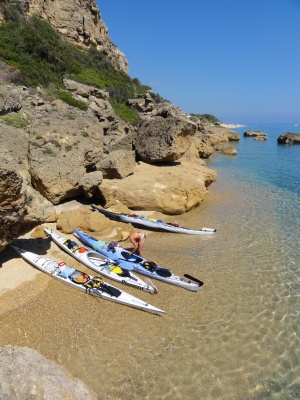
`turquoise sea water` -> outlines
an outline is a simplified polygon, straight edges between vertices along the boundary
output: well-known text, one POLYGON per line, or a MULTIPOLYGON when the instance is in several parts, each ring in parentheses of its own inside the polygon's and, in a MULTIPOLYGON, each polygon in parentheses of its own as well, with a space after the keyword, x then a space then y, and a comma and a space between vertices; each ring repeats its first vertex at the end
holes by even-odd
POLYGON ((206 282, 200 299, 192 301, 181 320, 189 329, 180 328, 178 335, 185 350, 179 368, 170 367, 178 385, 173 392, 174 398, 182 399, 243 400, 292 400, 300 398, 300 248, 299 243, 300 221, 300 145, 277 145, 277 137, 286 131, 300 133, 300 128, 292 124, 263 124, 245 126, 234 130, 240 134, 241 141, 228 143, 237 147, 237 157, 224 156, 217 152, 207 162, 207 166, 218 171, 218 179, 209 189, 213 195, 202 210, 194 210, 181 218, 180 222, 190 226, 208 226, 217 228, 217 234, 209 238, 181 237, 181 245, 172 238, 164 238, 164 243, 170 250, 170 257, 175 258, 206 282), (268 141, 256 141, 252 138, 244 138, 243 133, 247 130, 260 130, 268 134, 268 141))
MULTIPOLYGON (((236 291, 232 306, 237 319, 235 333, 230 336, 240 348, 236 355, 232 350, 227 356, 237 367, 235 377, 240 383, 224 378, 224 371, 220 374, 228 385, 215 395, 210 392, 210 399, 295 399, 300 398, 300 250, 299 242, 300 224, 300 145, 277 145, 277 139, 282 132, 300 133, 300 126, 293 124, 258 124, 245 126, 234 130, 241 135, 241 141, 236 145, 238 157, 225 157, 216 153, 207 164, 218 171, 218 182, 215 188, 216 194, 224 195, 227 191, 233 191, 234 197, 222 211, 214 205, 216 221, 222 231, 213 243, 206 247, 206 251, 211 252, 214 257, 208 256, 209 264, 213 267, 214 260, 220 262, 223 253, 225 263, 230 260, 231 273, 218 266, 218 271, 228 276, 231 282, 226 289, 236 291), (259 130, 268 134, 268 141, 256 141, 252 138, 244 138, 243 133, 247 130, 259 130), (239 338, 239 328, 244 338, 239 338), (247 381, 243 390, 243 380, 247 381), (230 385, 236 388, 232 392, 230 385), (249 348, 248 352, 243 350, 249 348)), ((223 312, 227 310, 226 303, 227 296, 224 295, 223 312)), ((230 328, 230 324, 225 324, 226 328, 230 328)))
POLYGON ((263 183, 269 184, 296 194, 300 195, 300 186, 299 171, 300 167, 299 146, 295 146, 277 145, 277 139, 281 133, 287 132, 300 133, 300 126, 297 124, 259 124, 247 125, 241 128, 232 129, 240 134, 241 138, 240 142, 236 147, 240 155, 229 163, 225 160, 215 160, 215 166, 228 169, 234 169, 234 177, 252 182, 263 183), (269 140, 260 142, 252 140, 254 138, 244 138, 243 133, 248 130, 261 131, 268 134, 269 140))

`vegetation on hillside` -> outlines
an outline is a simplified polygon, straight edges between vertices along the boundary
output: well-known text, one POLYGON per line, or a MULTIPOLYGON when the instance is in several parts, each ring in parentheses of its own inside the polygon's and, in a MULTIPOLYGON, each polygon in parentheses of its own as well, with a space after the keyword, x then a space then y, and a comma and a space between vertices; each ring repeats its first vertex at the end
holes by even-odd
MULTIPOLYGON (((108 91, 110 95, 110 101, 117 115, 126 121, 135 124, 139 118, 138 112, 126 106, 127 99, 132 98, 137 94, 145 93, 150 87, 142 84, 137 78, 132 79, 126 74, 115 69, 106 56, 93 49, 86 51, 80 50, 73 45, 63 40, 57 32, 46 22, 34 16, 28 19, 21 17, 16 8, 6 6, 5 11, 6 22, 0 25, 0 59, 17 69, 21 72, 18 83, 33 87, 40 85, 47 87, 51 84, 56 87, 57 96, 76 107, 84 108, 83 104, 71 100, 65 92, 60 92, 63 88, 62 79, 66 76, 81 83, 95 86, 108 91)), ((154 95, 154 101, 162 100, 159 95, 154 95)))
POLYGON ((192 116, 196 116, 198 118, 202 121, 204 121, 214 124, 217 122, 220 122, 219 119, 217 119, 214 115, 208 114, 191 114, 192 116))

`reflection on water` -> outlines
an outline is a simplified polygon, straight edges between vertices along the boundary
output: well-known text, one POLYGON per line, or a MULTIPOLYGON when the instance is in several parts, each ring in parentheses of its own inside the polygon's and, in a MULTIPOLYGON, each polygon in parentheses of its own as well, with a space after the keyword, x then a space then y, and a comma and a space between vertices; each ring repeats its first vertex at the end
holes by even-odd
MULTIPOLYGON (((126 287, 127 291, 167 311, 167 315, 159 317, 91 297, 67 287, 61 292, 61 284, 42 274, 34 284, 45 286, 44 290, 21 307, 1 316, 1 345, 10 344, 33 347, 48 358, 58 363, 87 384, 103 399, 192 399, 236 400, 285 399, 300 398, 299 333, 299 300, 300 286, 298 261, 300 254, 296 236, 299 231, 298 199, 285 196, 264 186, 250 185, 234 180, 224 174, 214 186, 207 202, 199 209, 177 218, 178 222, 188 227, 217 227, 217 234, 210 236, 197 236, 156 233, 149 234, 145 252, 148 258, 172 269, 176 274, 190 273, 205 282, 202 291, 194 293, 156 281, 159 294, 151 295, 126 287), (292 200, 295 208, 289 207, 292 200)), ((78 265, 70 258, 71 265, 78 265)))

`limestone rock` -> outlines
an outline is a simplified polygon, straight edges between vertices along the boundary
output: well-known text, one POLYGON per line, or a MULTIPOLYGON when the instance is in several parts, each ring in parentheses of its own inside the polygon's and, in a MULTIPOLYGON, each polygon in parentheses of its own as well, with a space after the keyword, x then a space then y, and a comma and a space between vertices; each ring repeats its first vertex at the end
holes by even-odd
POLYGON ((87 173, 81 178, 78 184, 82 189, 87 199, 88 198, 92 198, 96 194, 98 190, 98 186, 102 183, 103 175, 101 171, 92 171, 94 172, 87 173))
POLYGON ((252 130, 244 132, 244 137, 251 137, 255 139, 256 140, 268 140, 268 138, 267 134, 261 131, 255 131, 252 130))
POLYGON ((82 84, 73 80, 65 78, 63 81, 65 88, 71 92, 76 93, 76 95, 80 96, 84 98, 89 99, 91 95, 92 96, 98 99, 107 100, 109 100, 109 93, 105 90, 100 89, 93 86, 82 84))
POLYGON ((105 54, 116 68, 126 73, 128 72, 128 62, 122 52, 113 44, 109 35, 107 27, 101 17, 100 12, 95 0, 70 0, 67 2, 63 0, 50 1, 40 0, 15 0, 24 15, 33 15, 37 14, 49 23, 52 27, 69 41, 79 47, 85 49, 94 47, 99 51, 105 54))
POLYGON ((0 86, 0 115, 6 114, 12 112, 18 111, 21 109, 22 103, 22 96, 19 90, 10 85, 6 86, 2 85, 4 86, 0 86))
POLYGON ((228 133, 228 129, 220 126, 214 125, 215 126, 205 124, 200 127, 202 128, 201 129, 202 137, 206 139, 206 143, 211 146, 215 150, 221 150, 224 146, 229 140, 228 133))
POLYGON ((28 144, 27 139, 23 131, 0 123, 0 134, 2 143, 0 149, 0 185, 1 189, 0 194, 0 223, 1 227, 0 238, 0 251, 16 237, 29 231, 36 226, 45 221, 51 215, 53 208, 51 204, 32 188, 30 176, 28 172, 27 155, 28 144))
POLYGON ((286 132, 287 133, 283 133, 278 137, 277 142, 279 144, 300 144, 300 134, 296 133, 286 132))
POLYGON ((240 135, 236 132, 231 130, 227 130, 229 131, 225 134, 227 135, 229 141, 239 141, 240 139, 240 135))
POLYGON ((104 179, 99 189, 106 203, 105 206, 109 207, 120 202, 132 210, 152 210, 169 214, 181 214, 201 204, 207 192, 207 187, 216 180, 216 172, 203 166, 202 164, 196 161, 192 162, 181 161, 180 165, 172 166, 152 166, 141 162, 137 167, 133 175, 121 180, 110 180, 104 179))
POLYGON ((85 232, 91 232, 95 234, 97 233, 99 237, 103 238, 103 240, 112 240, 118 237, 121 229, 120 223, 110 220, 103 215, 98 212, 93 212, 89 207, 85 207, 74 210, 70 210, 62 211, 58 216, 56 228, 64 233, 69 234, 73 233, 74 227, 85 232))
POLYGON ((154 102, 149 92, 146 93, 141 95, 139 95, 134 99, 128 99, 127 101, 127 105, 138 110, 139 112, 143 113, 147 113, 153 111, 154 107, 155 107, 154 102))
POLYGON ((104 178, 107 179, 111 179, 115 178, 118 179, 122 179, 134 173, 135 167, 136 165, 134 152, 125 150, 116 150, 109 153, 108 156, 101 161, 97 165, 97 169, 103 170, 104 178))
POLYGON ((213 153, 214 149, 210 142, 209 138, 203 136, 200 132, 196 132, 196 134, 191 145, 185 154, 187 155, 188 154, 198 158, 205 159, 209 158, 213 153))
POLYGON ((191 144, 195 135, 197 129, 197 125, 187 119, 185 119, 178 117, 168 116, 165 118, 161 116, 157 116, 155 117, 149 117, 142 119, 138 127, 138 132, 135 144, 136 153, 141 160, 145 162, 152 163, 173 162, 179 159, 187 150, 191 144))
POLYGON ((238 153, 235 147, 231 146, 228 146, 224 147, 221 151, 221 152, 223 155, 236 156, 238 153))
POLYGON ((70 374, 65 372, 62 368, 44 357, 36 351, 27 347, 22 347, 4 346, 0 350, 1 399, 32 399, 55 400, 69 399, 76 400, 97 400, 98 398, 95 392, 85 386, 83 382, 70 376, 70 374))
POLYGON ((103 132, 97 119, 93 115, 77 110, 60 101, 56 101, 54 105, 47 104, 35 111, 35 118, 31 130, 31 134, 29 146, 29 165, 33 186, 46 198, 54 204, 57 204, 63 200, 69 198, 74 197, 83 193, 83 189, 79 182, 86 172, 91 172, 101 157, 102 153, 102 148, 103 132))
POLYGON ((103 149, 103 153, 108 154, 114 151, 120 150, 133 151, 133 132, 132 127, 125 123, 117 120, 111 122, 108 128, 104 128, 103 149))

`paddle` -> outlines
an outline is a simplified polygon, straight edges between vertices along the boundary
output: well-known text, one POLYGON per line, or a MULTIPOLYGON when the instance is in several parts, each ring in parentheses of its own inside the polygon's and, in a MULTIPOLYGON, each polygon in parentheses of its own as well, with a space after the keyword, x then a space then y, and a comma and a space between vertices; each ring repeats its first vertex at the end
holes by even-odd
POLYGON ((200 287, 205 283, 196 278, 191 276, 192 275, 186 274, 184 274, 184 278, 185 277, 189 279, 194 281, 199 284, 199 288, 200 287))

